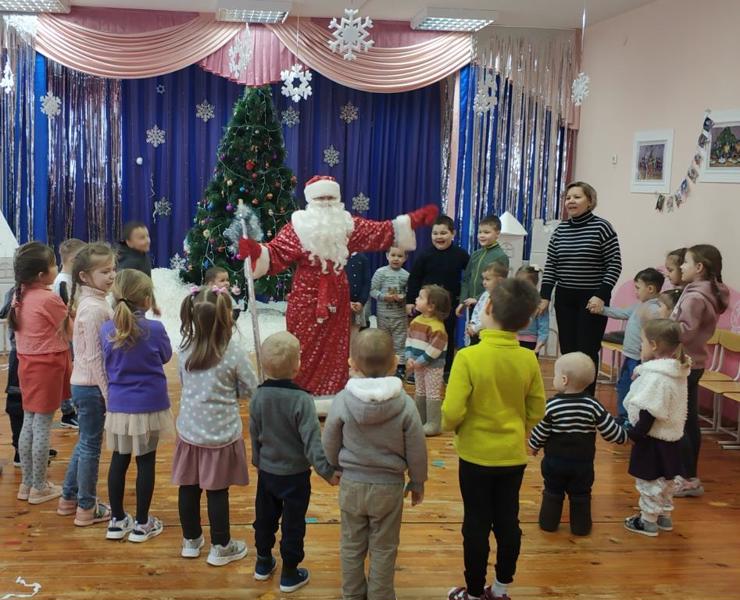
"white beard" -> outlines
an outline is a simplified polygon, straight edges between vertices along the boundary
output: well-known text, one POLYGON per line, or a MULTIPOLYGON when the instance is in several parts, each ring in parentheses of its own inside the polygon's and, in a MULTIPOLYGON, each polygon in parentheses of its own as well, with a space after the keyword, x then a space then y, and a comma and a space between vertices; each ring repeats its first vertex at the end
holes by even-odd
POLYGON ((294 229, 303 247, 309 254, 310 259, 314 261, 320 261, 322 272, 328 273, 327 261, 332 261, 335 272, 340 272, 346 264, 349 254, 347 244, 354 227, 354 223, 350 213, 346 211, 340 200, 315 200, 308 203, 306 210, 295 211, 292 215, 291 220, 294 229))

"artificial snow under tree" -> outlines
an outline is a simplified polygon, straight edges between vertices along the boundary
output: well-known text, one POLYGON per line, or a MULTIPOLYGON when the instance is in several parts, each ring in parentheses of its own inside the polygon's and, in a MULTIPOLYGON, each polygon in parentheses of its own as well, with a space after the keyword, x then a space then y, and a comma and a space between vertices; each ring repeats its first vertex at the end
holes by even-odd
MULTIPOLYGON (((200 284, 209 268, 215 266, 222 267, 228 271, 231 282, 238 288, 233 290, 236 296, 243 296, 246 290, 242 260, 238 259, 238 239, 242 231, 241 219, 245 210, 239 210, 240 203, 251 209, 247 222, 250 237, 268 243, 289 220, 296 207, 293 195, 296 179, 291 170, 284 165, 285 151, 280 122, 276 115, 269 86, 246 88, 244 94, 235 104, 233 116, 220 143, 214 175, 198 204, 193 226, 187 234, 184 246, 187 263, 181 274, 185 281, 200 284)), ((274 299, 283 299, 290 290, 291 271, 277 276, 263 277, 255 282, 257 294, 274 299)))

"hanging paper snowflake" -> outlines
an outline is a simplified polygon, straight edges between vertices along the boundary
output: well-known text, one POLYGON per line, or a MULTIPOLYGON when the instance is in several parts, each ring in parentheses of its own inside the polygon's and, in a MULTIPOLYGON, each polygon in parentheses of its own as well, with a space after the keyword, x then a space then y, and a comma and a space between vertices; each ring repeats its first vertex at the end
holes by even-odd
POLYGON ((196 105, 196 117, 202 119, 206 123, 215 116, 214 105, 210 104, 205 98, 202 103, 196 105))
POLYGON ((11 69, 10 62, 7 57, 3 72, 3 76, 0 80, 0 86, 6 94, 10 94, 15 86, 14 75, 11 69))
POLYGON ((585 73, 581 72, 572 84, 572 93, 571 97, 575 106, 581 106, 584 100, 589 95, 589 86, 590 78, 585 73))
POLYGON ((358 119, 359 112, 357 107, 350 101, 340 108, 340 118, 348 124, 353 121, 358 119))
POLYGON ((40 100, 42 105, 41 112, 45 114, 50 118, 57 116, 61 111, 61 99, 53 94, 50 90, 46 95, 42 96, 40 100))
POLYGON ((297 111, 291 106, 286 110, 281 112, 282 116, 281 121, 285 126, 292 127, 300 123, 299 111, 297 111))
POLYGON ((359 212, 365 212, 369 210, 369 203, 370 199, 361 192, 352 198, 352 203, 351 205, 353 210, 359 212))
POLYGON ((298 64, 294 64, 290 69, 281 71, 281 77, 283 84, 281 91, 284 96, 289 97, 295 102, 299 102, 301 99, 305 99, 312 94, 310 82, 312 78, 312 74, 308 69, 304 70, 302 66, 298 64), (296 78, 299 82, 297 86, 294 83, 296 78))
POLYGON ((161 95, 165 93, 166 89, 164 84, 158 84, 156 87, 156 92, 161 95))
POLYGON ((155 125, 151 129, 146 130, 146 141, 150 144, 156 148, 161 144, 165 144, 165 138, 166 132, 158 127, 159 126, 155 125))
POLYGON ((228 64, 230 72, 235 79, 240 79, 243 72, 246 76, 246 69, 252 58, 253 54, 253 38, 248 23, 246 23, 245 30, 238 34, 236 38, 229 47, 228 54, 229 63, 228 64))
POLYGON ((323 151, 323 159, 326 164, 332 167, 336 166, 340 161, 340 156, 338 151, 332 144, 328 148, 323 151))
POLYGON ((170 260, 170 269, 178 271, 185 269, 187 265, 187 261, 186 258, 180 256, 177 252, 170 260))
POLYGON ((154 209, 152 214, 154 223, 156 223, 157 217, 167 217, 171 215, 172 211, 172 205, 170 201, 163 197, 154 203, 154 209))
POLYGON ((474 98, 473 108, 476 114, 481 116, 497 105, 497 84, 495 72, 490 69, 484 69, 478 81, 476 94, 474 98))
POLYGON ((330 23, 329 28, 335 30, 332 34, 335 39, 328 42, 330 49, 335 52, 343 54, 344 59, 350 61, 355 60, 356 56, 355 52, 366 52, 374 45, 374 41, 369 38, 369 29, 373 27, 372 20, 368 17, 357 17, 358 9, 347 9, 343 10, 345 14, 339 22, 334 17, 330 23))

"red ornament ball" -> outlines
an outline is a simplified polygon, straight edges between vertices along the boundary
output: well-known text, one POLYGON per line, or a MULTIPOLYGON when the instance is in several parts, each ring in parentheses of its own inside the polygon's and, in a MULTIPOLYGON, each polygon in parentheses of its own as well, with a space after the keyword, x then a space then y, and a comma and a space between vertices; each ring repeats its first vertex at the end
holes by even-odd
POLYGON ((252 201, 253 206, 254 205, 258 205, 259 203, 258 199, 254 198, 252 201))
POLYGON ((257 179, 257 173, 252 173, 252 179, 257 179))
POLYGON ((254 169, 255 165, 254 161, 250 160, 247 160, 245 164, 246 169, 251 171, 252 170, 254 169))

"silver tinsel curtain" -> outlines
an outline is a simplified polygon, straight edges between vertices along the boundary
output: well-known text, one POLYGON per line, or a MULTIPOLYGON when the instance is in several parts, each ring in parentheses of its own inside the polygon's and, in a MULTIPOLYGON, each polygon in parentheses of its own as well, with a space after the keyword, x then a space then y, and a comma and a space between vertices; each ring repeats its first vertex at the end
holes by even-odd
POLYGON ((122 149, 121 114, 121 80, 104 79, 73 70, 48 60, 47 75, 49 91, 61 99, 62 110, 59 115, 49 121, 49 209, 48 218, 50 239, 65 239, 85 230, 88 240, 117 239, 121 231, 122 209, 122 149))
POLYGON ((451 132, 446 145, 452 155, 446 165, 457 163, 444 171, 443 178, 452 178, 447 209, 453 209, 459 228, 462 246, 475 248, 476 224, 486 214, 509 211, 530 231, 533 218, 553 219, 559 217, 561 192, 567 179, 575 130, 571 100, 571 84, 577 73, 577 32, 567 32, 493 28, 479 33, 476 43, 476 53, 470 66, 460 72, 456 94, 444 93, 449 113, 459 110, 458 150, 454 148, 455 132, 451 132), (475 96, 484 101, 487 94, 493 98, 489 110, 481 110, 475 96))

